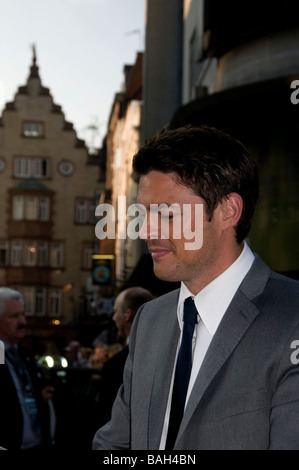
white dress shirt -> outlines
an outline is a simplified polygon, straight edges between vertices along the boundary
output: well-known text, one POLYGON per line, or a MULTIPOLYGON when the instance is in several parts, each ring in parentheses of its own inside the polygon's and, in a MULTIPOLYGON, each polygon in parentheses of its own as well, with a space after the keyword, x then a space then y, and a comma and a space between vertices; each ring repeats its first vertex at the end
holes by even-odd
MULTIPOLYGON (((207 350, 224 314, 232 300, 239 286, 251 267, 254 260, 254 255, 246 243, 244 243, 243 250, 235 262, 225 271, 210 283, 195 296, 189 290, 183 282, 181 284, 177 313, 182 336, 183 320, 183 311, 185 299, 191 296, 194 300, 198 313, 198 322, 195 326, 193 338, 193 363, 186 399, 186 405, 207 350)), ((160 445, 160 450, 165 449, 171 403, 175 366, 173 374, 168 400, 160 445)), ((178 355, 181 338, 180 338, 177 350, 178 355)))

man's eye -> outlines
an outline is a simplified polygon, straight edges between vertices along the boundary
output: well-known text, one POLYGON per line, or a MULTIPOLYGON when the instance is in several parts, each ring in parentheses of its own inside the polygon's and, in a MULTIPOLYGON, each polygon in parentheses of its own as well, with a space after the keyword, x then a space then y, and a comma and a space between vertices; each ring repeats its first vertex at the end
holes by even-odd
POLYGON ((178 214, 174 212, 168 212, 164 214, 162 212, 161 215, 161 219, 166 220, 172 220, 176 218, 179 214, 178 214))

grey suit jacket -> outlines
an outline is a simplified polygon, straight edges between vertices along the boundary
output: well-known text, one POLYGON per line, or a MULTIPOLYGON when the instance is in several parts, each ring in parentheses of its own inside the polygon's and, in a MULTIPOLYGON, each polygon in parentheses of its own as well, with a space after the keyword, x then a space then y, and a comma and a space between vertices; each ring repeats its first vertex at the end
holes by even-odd
MULTIPOLYGON (((240 286, 225 314, 213 338, 205 357, 188 402, 174 448, 178 450, 281 449, 299 449, 299 367, 293 341, 299 340, 299 282, 274 273, 257 255, 252 267, 240 286)), ((130 338, 130 349, 124 372, 124 380, 114 404, 111 421, 97 431, 93 441, 93 449, 112 450, 130 449, 135 450, 156 450, 159 446, 179 335, 176 311, 179 291, 177 290, 145 304, 139 311, 135 319, 130 338)))

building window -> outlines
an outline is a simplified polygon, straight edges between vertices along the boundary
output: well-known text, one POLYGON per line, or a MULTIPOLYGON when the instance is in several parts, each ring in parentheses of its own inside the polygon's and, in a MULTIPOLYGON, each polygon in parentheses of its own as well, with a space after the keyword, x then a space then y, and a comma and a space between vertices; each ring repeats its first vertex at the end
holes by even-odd
POLYGON ((38 220, 38 206, 39 198, 35 196, 27 196, 25 199, 25 219, 28 220, 38 220))
POLYGON ((3 267, 8 265, 9 263, 9 245, 8 241, 0 241, 0 267, 3 267))
POLYGON ((37 264, 37 246, 36 242, 32 241, 26 241, 25 243, 24 241, 23 261, 24 266, 36 266, 37 264))
POLYGON ((61 289, 57 288, 50 288, 49 291, 49 305, 48 309, 50 317, 51 316, 57 317, 61 316, 61 289))
MULTIPOLYGON (((11 262, 12 266, 34 266, 45 267, 49 265, 48 260, 48 242, 44 241, 40 241, 28 240, 24 241, 20 240, 12 240, 11 245, 11 262)), ((9 254, 8 247, 8 241, 7 244, 7 251, 6 256, 4 250, 4 244, 3 247, 3 254, 1 255, 1 259, 6 260, 8 265, 9 254)), ((1 241, 0 243, 0 251, 1 249, 1 241)))
POLYGON ((94 224, 96 219, 95 218, 95 207, 96 209, 95 202, 91 199, 81 199, 81 198, 76 200, 75 219, 76 223, 83 224, 94 224))
POLYGON ((48 197, 31 196, 15 195, 13 198, 13 205, 12 203, 13 210, 12 216, 13 220, 30 220, 49 221, 49 211, 50 201, 48 197))
POLYGON ((48 266, 48 243, 44 241, 45 242, 39 242, 37 246, 37 253, 38 257, 37 258, 37 262, 38 266, 43 267, 48 266))
POLYGON ((12 240, 11 245, 11 265, 14 266, 21 266, 22 264, 22 240, 12 240))
POLYGON ((76 222, 79 223, 86 223, 87 215, 87 209, 88 205, 86 200, 77 200, 76 203, 76 222))
POLYGON ((50 169, 49 160, 47 159, 37 158, 33 158, 32 161, 32 175, 34 178, 41 179, 46 178, 50 176, 50 169))
POLYGON ((24 122, 23 125, 23 135, 26 137, 35 137, 33 138, 42 137, 44 134, 43 125, 42 123, 32 122, 24 122))
POLYGON ((6 163, 4 159, 0 157, 0 173, 4 171, 6 166, 6 163))
POLYGON ((21 292, 23 296, 25 309, 25 315, 28 316, 33 316, 35 313, 35 288, 33 287, 24 287, 24 285, 21 289, 21 292))
POLYGON ((25 316, 33 316, 35 315, 40 316, 46 316, 46 308, 47 288, 43 287, 25 286, 16 286, 15 289, 19 291, 23 295, 25 310, 25 316))
POLYGON ((24 217, 24 197, 20 195, 15 195, 17 196, 13 196, 13 215, 12 213, 13 220, 22 220, 24 217))
POLYGON ((46 158, 28 157, 14 157, 14 177, 19 178, 28 178, 45 179, 50 177, 50 160, 46 158))
POLYGON ((50 245, 50 266, 54 268, 59 268, 63 267, 64 257, 64 243, 62 242, 52 242, 50 245))
POLYGON ((44 241, 40 242, 34 241, 27 241, 24 243, 23 258, 23 264, 26 266, 38 266, 43 267, 48 266, 48 243, 44 241))
POLYGON ((94 252, 94 245, 87 242, 84 242, 82 246, 82 269, 87 270, 91 270, 92 268, 92 256, 94 252))
POLYGON ((48 221, 49 219, 49 198, 45 197, 40 197, 39 200, 39 220, 42 221, 48 221))
MULTIPOLYGON (((55 268, 59 268, 63 267, 64 253, 64 242, 51 242, 50 247, 50 261, 49 258, 49 246, 47 241, 29 240, 24 241, 15 239, 11 241, 11 266, 34 266, 45 267, 49 266, 55 268)), ((9 247, 8 242, 0 242, 0 263, 9 263, 9 247)))
POLYGON ((37 317, 38 316, 44 316, 46 312, 46 288, 40 287, 38 288, 36 288, 36 293, 35 297, 36 303, 35 309, 37 317))
POLYGON ((15 177, 24 178, 28 178, 31 176, 30 163, 30 158, 22 157, 16 157, 14 160, 14 175, 15 177))

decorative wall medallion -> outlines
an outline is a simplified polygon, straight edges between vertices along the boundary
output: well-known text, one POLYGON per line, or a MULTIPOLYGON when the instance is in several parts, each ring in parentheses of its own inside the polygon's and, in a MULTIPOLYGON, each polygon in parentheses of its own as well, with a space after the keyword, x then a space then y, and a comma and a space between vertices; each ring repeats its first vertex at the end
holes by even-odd
POLYGON ((64 160, 60 162, 58 166, 60 174, 64 176, 68 176, 72 175, 74 171, 74 167, 73 163, 67 160, 64 160))

